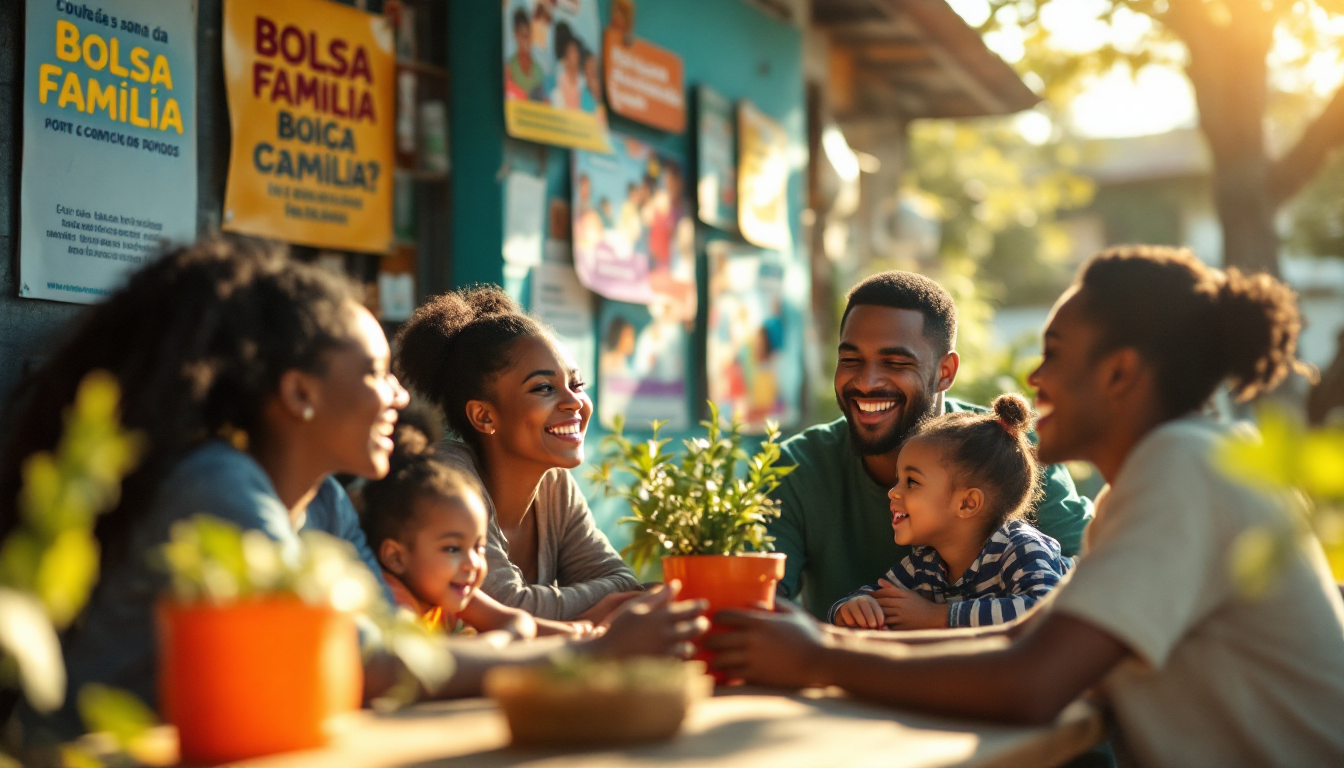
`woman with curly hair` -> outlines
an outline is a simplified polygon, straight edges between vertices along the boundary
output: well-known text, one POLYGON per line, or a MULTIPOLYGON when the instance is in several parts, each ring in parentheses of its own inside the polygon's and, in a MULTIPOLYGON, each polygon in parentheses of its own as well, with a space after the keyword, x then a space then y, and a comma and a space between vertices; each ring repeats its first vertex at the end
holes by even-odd
MULTIPOLYGON (((157 700, 153 605, 168 581, 155 558, 173 523, 203 512, 297 548, 299 530, 317 529, 350 541, 376 576, 380 572, 346 494, 330 475, 342 472, 375 479, 386 475, 397 412, 409 397, 391 372, 389 346, 379 323, 352 296, 347 282, 321 269, 291 261, 282 250, 233 239, 214 239, 173 250, 148 264, 103 303, 92 308, 21 395, 22 408, 0 469, 0 537, 16 526, 20 462, 35 451, 52 449, 59 438, 63 412, 86 373, 100 368, 113 374, 122 391, 121 422, 144 437, 146 450, 138 468, 126 478, 117 508, 100 518, 95 532, 103 551, 100 577, 85 612, 62 640, 70 693, 62 710, 47 719, 23 716, 30 745, 68 738, 82 731, 72 695, 88 682, 126 689, 153 706, 157 700)), ((704 630, 694 606, 672 609, 665 593, 601 638, 576 647, 607 653, 661 653, 704 630)), ((439 695, 477 694, 484 669, 496 663, 539 659, 546 647, 510 651, 460 644, 452 649, 459 672, 439 695)), ((375 695, 396 679, 391 660, 375 655, 366 670, 366 692, 375 695)))
POLYGON ((482 481, 489 513, 488 567, 483 591, 500 602, 546 619, 601 621, 623 601, 640 593, 640 584, 596 526, 581 490, 569 472, 584 461, 584 434, 593 410, 582 378, 567 350, 539 323, 522 311, 501 289, 490 285, 441 295, 419 308, 398 335, 397 371, 416 390, 440 406, 455 438, 440 444, 439 455, 482 481))

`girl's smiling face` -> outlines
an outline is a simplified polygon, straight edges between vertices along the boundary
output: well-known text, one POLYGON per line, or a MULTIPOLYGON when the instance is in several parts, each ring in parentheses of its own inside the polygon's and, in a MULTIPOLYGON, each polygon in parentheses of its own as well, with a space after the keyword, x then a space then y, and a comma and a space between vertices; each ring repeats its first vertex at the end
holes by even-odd
POLYGON ((413 522, 415 531, 406 543, 402 565, 404 573, 397 574, 416 597, 423 602, 441 607, 446 613, 457 614, 464 609, 479 588, 487 572, 485 557, 486 535, 486 513, 481 497, 472 491, 453 496, 434 494, 421 495, 415 502, 413 522))
POLYGON ((895 543, 902 545, 927 545, 937 547, 939 541, 946 539, 958 522, 963 492, 959 492, 951 475, 946 471, 941 451, 927 440, 916 437, 906 441, 899 454, 897 484, 888 492, 895 543))

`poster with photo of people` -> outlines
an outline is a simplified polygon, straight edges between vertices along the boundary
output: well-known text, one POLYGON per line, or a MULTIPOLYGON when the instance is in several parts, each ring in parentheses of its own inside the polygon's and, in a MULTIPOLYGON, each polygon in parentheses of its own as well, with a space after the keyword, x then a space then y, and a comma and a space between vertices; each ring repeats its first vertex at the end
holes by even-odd
POLYGON ((608 133, 601 78, 602 33, 595 0, 503 0, 503 76, 506 128, 510 136, 536 142, 603 152, 608 151, 608 133))
POLYGON ((748 433, 764 434, 766 421, 773 420, 785 428, 796 425, 800 417, 800 400, 802 384, 802 316, 794 272, 780 253, 719 240, 708 243, 709 271, 708 297, 709 307, 706 359, 709 398, 726 414, 741 418, 748 433))
POLYGON ((690 336, 680 319, 670 314, 667 304, 644 305, 604 300, 599 315, 598 338, 598 416, 603 427, 612 428, 617 415, 623 415, 627 429, 646 431, 654 420, 667 422, 664 429, 671 431, 686 430, 692 425, 687 398, 687 364, 689 357, 690 336))
POLYGON ((658 307, 658 313, 679 322, 692 322, 696 314, 695 241, 682 164, 635 139, 612 134, 612 154, 577 151, 572 154, 572 232, 575 267, 581 282, 594 292, 611 300, 658 307))

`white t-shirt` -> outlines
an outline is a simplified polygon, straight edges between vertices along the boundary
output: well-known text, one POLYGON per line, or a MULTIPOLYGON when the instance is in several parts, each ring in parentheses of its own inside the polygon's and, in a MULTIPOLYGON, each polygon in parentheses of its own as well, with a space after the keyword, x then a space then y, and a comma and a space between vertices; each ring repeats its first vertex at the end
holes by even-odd
POLYGON ((1057 589, 1046 608, 1082 619, 1125 643, 1132 652, 1098 686, 1116 718, 1116 751, 1125 766, 1344 766, 1344 605, 1315 537, 1307 537, 1263 598, 1246 598, 1231 577, 1231 550, 1239 534, 1259 525, 1290 531, 1292 523, 1284 503, 1235 483, 1213 464, 1215 447, 1228 430, 1205 418, 1193 417, 1164 424, 1145 437, 1127 458, 1114 483, 1097 500, 1096 515, 1087 532, 1083 559, 1071 578, 1057 589))

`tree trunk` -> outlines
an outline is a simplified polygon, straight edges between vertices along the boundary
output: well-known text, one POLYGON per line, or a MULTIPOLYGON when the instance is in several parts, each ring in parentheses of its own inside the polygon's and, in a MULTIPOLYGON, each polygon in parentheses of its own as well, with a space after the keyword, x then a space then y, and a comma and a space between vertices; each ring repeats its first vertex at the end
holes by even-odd
POLYGON ((1275 204, 1270 191, 1270 168, 1263 123, 1267 105, 1267 57, 1274 30, 1267 13, 1244 5, 1227 24, 1213 23, 1202 3, 1172 2, 1168 22, 1187 44, 1190 56, 1187 72, 1195 91, 1202 130, 1208 141, 1213 159, 1214 200, 1223 233, 1224 266, 1237 268, 1245 272, 1266 272, 1278 276, 1278 237, 1274 222, 1275 204))
POLYGON ((1224 267, 1234 267, 1246 273, 1265 272, 1277 276, 1279 239, 1275 226, 1275 209, 1269 193, 1268 182, 1269 163, 1263 150, 1257 153, 1244 151, 1240 156, 1219 158, 1215 153, 1214 200, 1223 236, 1224 267))

